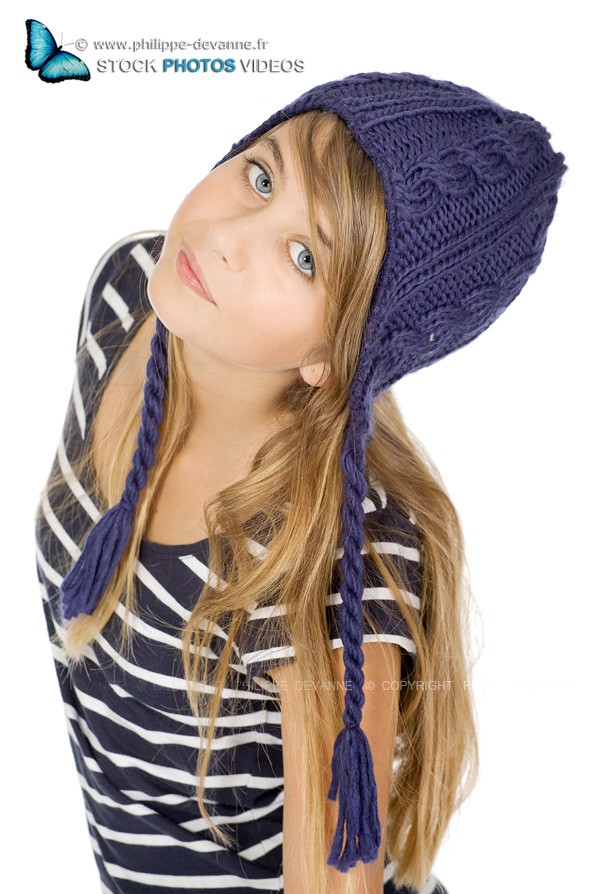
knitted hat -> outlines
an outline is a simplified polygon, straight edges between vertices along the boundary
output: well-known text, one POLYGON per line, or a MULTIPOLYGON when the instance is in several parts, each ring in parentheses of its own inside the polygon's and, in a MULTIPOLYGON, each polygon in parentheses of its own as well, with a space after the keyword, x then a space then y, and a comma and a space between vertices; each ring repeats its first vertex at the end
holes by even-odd
MULTIPOLYGON (((362 664, 364 501, 366 497, 365 447, 371 437, 374 398, 406 374, 431 364, 471 341, 492 323, 516 297, 540 261, 557 201, 557 192, 566 168, 563 155, 552 150, 547 129, 528 115, 509 110, 470 88, 412 73, 390 74, 376 72, 358 74, 312 88, 233 146, 220 165, 278 123, 316 108, 339 115, 377 168, 384 190, 388 226, 387 249, 374 291, 359 360, 350 391, 349 412, 341 460, 344 477, 344 498, 342 507, 341 624, 346 683, 344 726, 335 743, 329 799, 339 798, 339 820, 327 863, 344 872, 360 861, 376 860, 381 840, 376 787, 369 744, 360 726, 364 701, 362 664)), ((61 585, 64 619, 93 611, 112 576, 130 535, 137 501, 154 461, 167 374, 167 331, 158 318, 144 387, 144 405, 138 443, 120 504, 110 509, 90 532, 81 555, 61 585)))

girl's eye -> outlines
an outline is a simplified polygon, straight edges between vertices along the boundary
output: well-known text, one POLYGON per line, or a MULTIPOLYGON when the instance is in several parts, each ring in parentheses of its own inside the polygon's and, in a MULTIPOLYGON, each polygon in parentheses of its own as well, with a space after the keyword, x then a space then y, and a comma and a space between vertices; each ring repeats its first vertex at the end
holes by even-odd
MULTIPOLYGON (((273 176, 263 162, 254 157, 242 156, 243 160, 242 172, 242 178, 247 188, 264 198, 269 198, 273 192, 274 184, 273 176)), ((301 242, 295 241, 289 241, 286 256, 289 265, 307 281, 312 283, 315 273, 315 266, 313 257, 309 248, 301 242)))
POLYGON ((295 241, 290 241, 289 246, 290 256, 293 262, 302 273, 310 278, 314 275, 314 260, 311 252, 303 243, 295 241))
POLYGON ((246 159, 243 174, 250 187, 261 196, 268 196, 272 193, 273 185, 273 179, 269 172, 259 163, 251 159, 246 159))

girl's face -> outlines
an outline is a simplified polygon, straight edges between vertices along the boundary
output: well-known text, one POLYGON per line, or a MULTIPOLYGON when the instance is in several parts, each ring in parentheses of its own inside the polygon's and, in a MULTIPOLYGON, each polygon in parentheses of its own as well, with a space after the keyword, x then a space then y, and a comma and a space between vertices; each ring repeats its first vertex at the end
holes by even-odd
MULTIPOLYGON (((171 222, 159 260, 149 280, 150 302, 165 326, 191 346, 236 366, 268 371, 297 370, 308 352, 325 344, 323 327, 325 295, 319 271, 329 258, 312 256, 305 198, 289 142, 290 121, 246 151, 214 169, 186 196, 171 222)), ((325 217, 319 214, 317 221, 321 238, 327 242, 325 217)))

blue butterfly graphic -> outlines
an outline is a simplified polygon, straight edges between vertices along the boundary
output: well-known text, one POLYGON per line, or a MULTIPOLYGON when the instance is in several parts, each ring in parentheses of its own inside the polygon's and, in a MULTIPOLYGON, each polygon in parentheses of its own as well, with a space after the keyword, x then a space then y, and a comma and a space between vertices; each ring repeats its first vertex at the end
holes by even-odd
POLYGON ((66 80, 74 79, 88 81, 91 76, 87 65, 75 55, 65 51, 58 45, 49 29, 38 20, 26 19, 27 33, 27 46, 25 54, 25 60, 28 67, 32 70, 39 70, 39 78, 48 83, 56 83, 66 80))

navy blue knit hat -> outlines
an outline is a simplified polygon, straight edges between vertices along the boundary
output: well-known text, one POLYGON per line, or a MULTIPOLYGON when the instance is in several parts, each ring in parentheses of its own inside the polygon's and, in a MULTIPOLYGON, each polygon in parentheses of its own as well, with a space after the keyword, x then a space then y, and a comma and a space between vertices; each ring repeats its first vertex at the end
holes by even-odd
MULTIPOLYGON (((339 798, 339 821, 327 863, 345 872, 357 863, 376 860, 381 841, 376 788, 369 742, 360 727, 363 703, 362 602, 366 444, 372 436, 374 398, 406 374, 435 362, 473 340, 511 304, 539 263, 557 201, 557 192, 566 168, 563 155, 552 150, 547 129, 526 114, 508 110, 470 88, 412 73, 388 74, 375 72, 358 74, 314 88, 277 113, 232 147, 220 165, 274 126, 300 113, 318 108, 339 115, 375 165, 383 184, 388 226, 387 250, 375 287, 359 360, 350 391, 349 411, 341 460, 344 477, 344 499, 342 508, 341 617, 346 689, 343 729, 335 742, 329 799, 339 798)), ((167 331, 158 318, 145 382, 145 403, 137 448, 121 502, 107 512, 90 532, 81 555, 61 586, 64 619, 93 611, 112 576, 130 536, 137 500, 154 462, 167 373, 167 331)))

